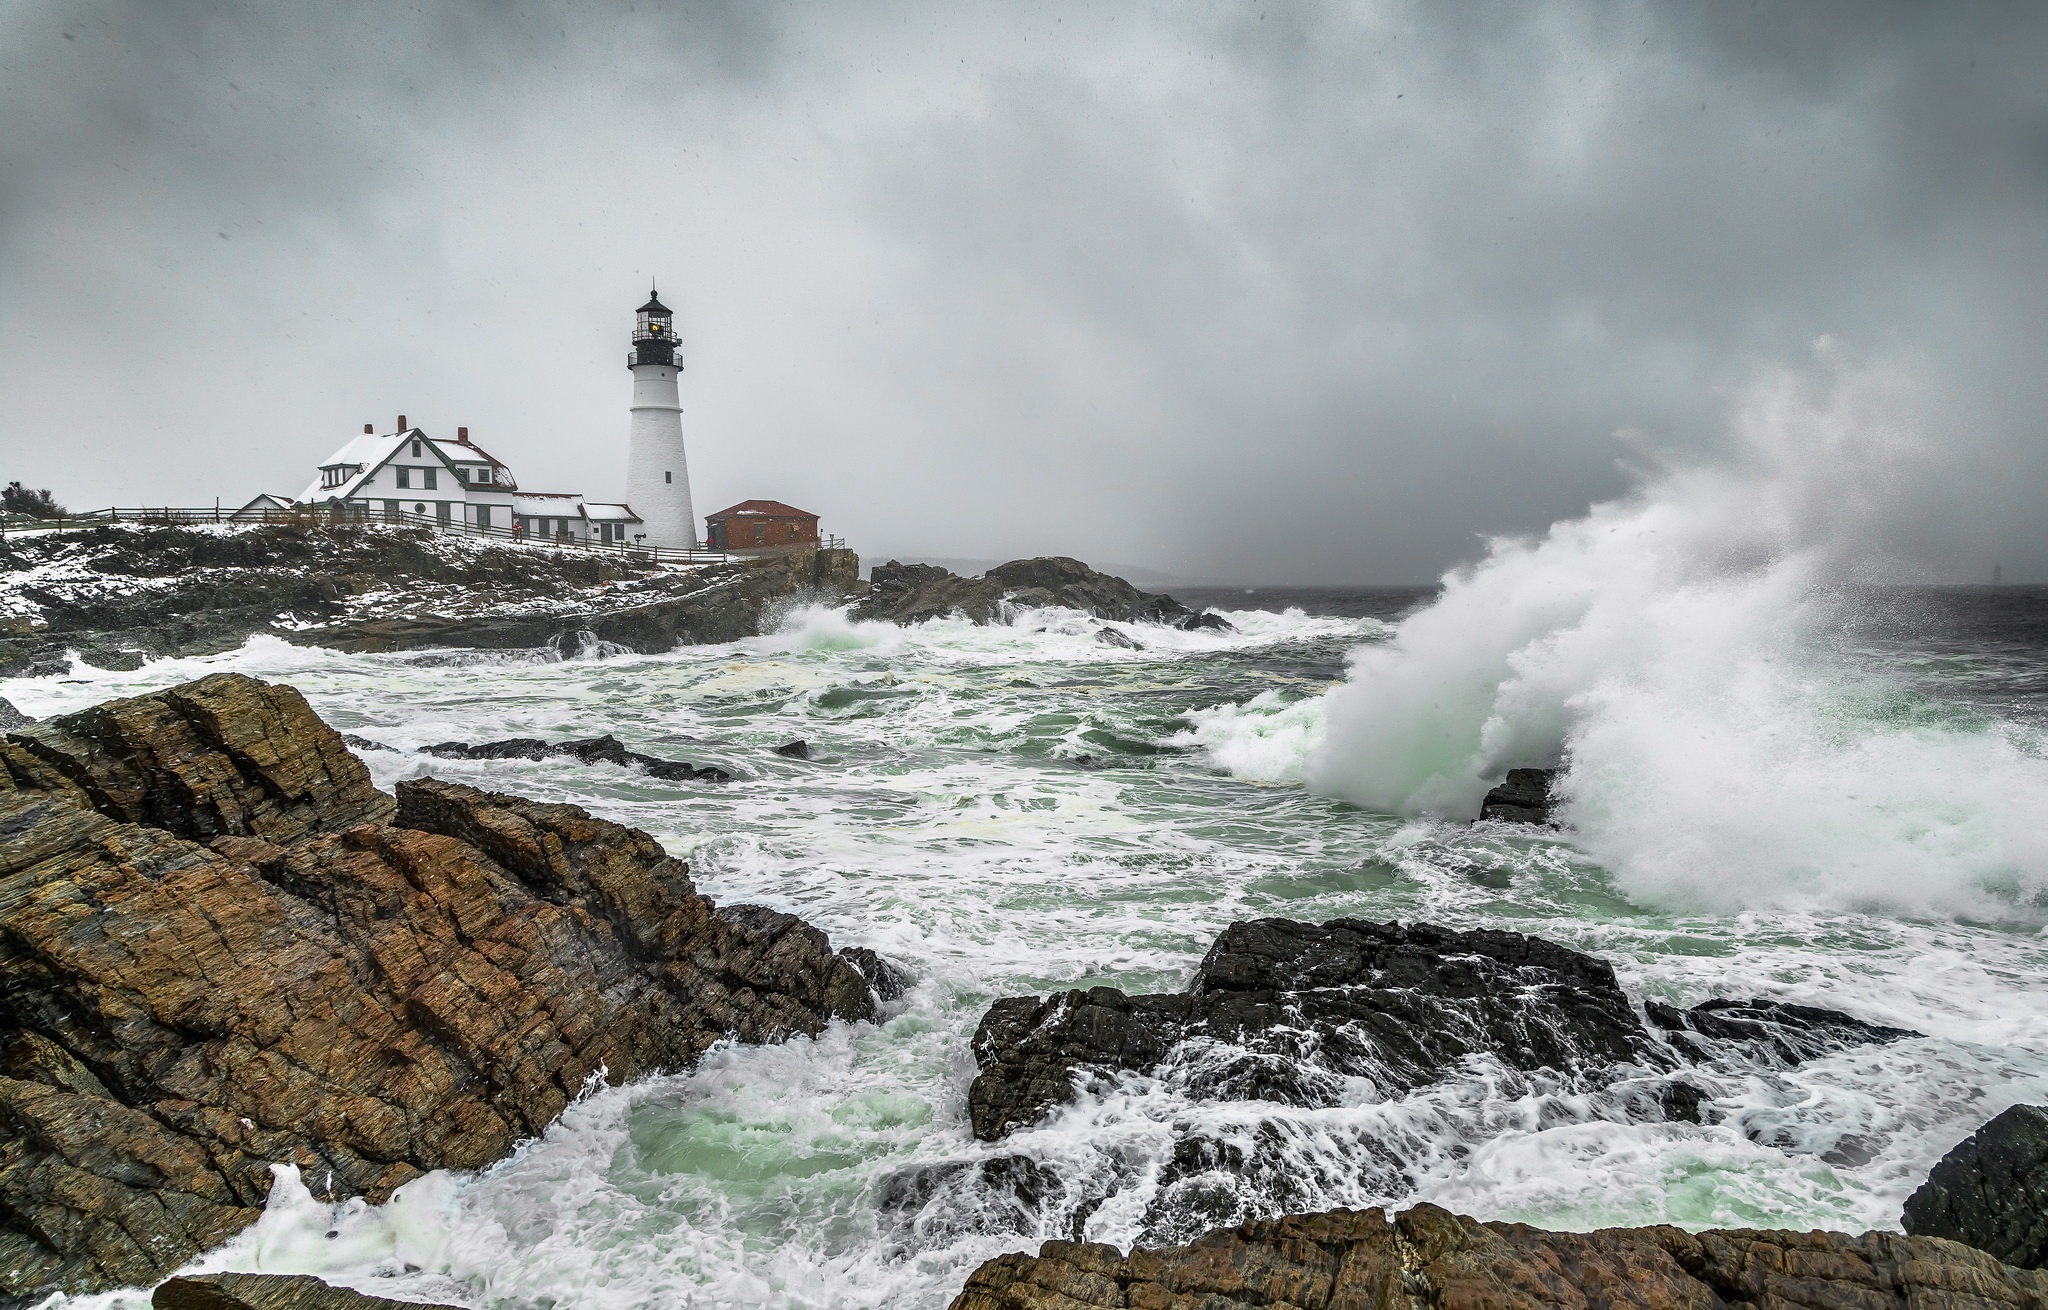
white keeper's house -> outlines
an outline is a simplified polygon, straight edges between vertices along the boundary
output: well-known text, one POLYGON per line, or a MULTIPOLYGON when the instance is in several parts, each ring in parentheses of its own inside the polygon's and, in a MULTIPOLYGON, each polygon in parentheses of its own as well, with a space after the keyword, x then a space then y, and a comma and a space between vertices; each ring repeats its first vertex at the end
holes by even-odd
MULTIPOLYGON (((454 441, 435 439, 400 415, 394 432, 379 434, 367 423, 363 433, 321 461, 316 479, 287 508, 334 509, 356 519, 401 521, 429 518, 442 525, 515 531, 525 536, 626 543, 639 534, 641 521, 628 504, 591 501, 576 493, 522 491, 510 467, 470 440, 467 427, 459 427, 454 441)), ((247 517, 260 517, 264 510, 280 507, 281 497, 262 496, 244 508, 247 517)))
POLYGON ((653 293, 637 313, 627 365, 634 378, 629 430, 628 493, 648 511, 645 519, 629 504, 587 500, 582 494, 521 490, 510 468, 470 440, 467 427, 457 427, 454 441, 434 438, 399 415, 395 431, 379 435, 372 424, 320 463, 316 477, 298 498, 261 494, 235 514, 238 519, 261 519, 281 511, 321 511, 354 520, 431 521, 452 528, 516 533, 521 536, 685 549, 696 547, 677 387, 682 365, 677 356, 673 314, 653 293))

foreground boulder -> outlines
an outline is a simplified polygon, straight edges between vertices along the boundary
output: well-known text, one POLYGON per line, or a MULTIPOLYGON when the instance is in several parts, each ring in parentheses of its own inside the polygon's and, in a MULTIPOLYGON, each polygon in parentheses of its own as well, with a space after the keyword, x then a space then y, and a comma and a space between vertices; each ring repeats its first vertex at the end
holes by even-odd
POLYGON ((151 1304, 154 1310, 457 1310, 451 1306, 396 1301, 332 1286, 311 1276, 234 1273, 225 1273, 172 1278, 155 1289, 151 1304))
POLYGON ((1902 1225, 1908 1233, 1966 1242, 2012 1265, 2037 1270, 2048 1266, 2048 1108, 2022 1104, 2006 1110, 1947 1154, 1932 1170, 1927 1181, 1906 1201, 1902 1225))
POLYGON ((2009 1267, 1978 1250, 1938 1239, 1874 1232, 1863 1234, 1735 1230, 1689 1233, 1667 1226, 1563 1234, 1509 1223, 1481 1223, 1426 1204, 1391 1217, 1380 1211, 1339 1211, 1254 1222, 1208 1233, 1189 1245, 1119 1253, 1115 1247, 1075 1242, 1045 1242, 1038 1256, 1000 1255, 971 1274, 951 1310, 1279 1310, 1557 1310, 1564 1309, 1721 1310, 1734 1305, 1783 1310, 2032 1310, 2048 1305, 2048 1274, 2009 1267))
POLYGON ((427 1169, 483 1167, 547 1126, 591 1079, 616 1083, 689 1063, 722 1037, 767 1042, 874 1015, 877 998, 861 970, 800 919, 758 906, 715 907, 650 836, 561 804, 543 804, 430 779, 401 784, 396 800, 372 787, 368 773, 293 689, 229 674, 43 722, 0 741, 0 1155, 0 1299, 153 1282, 254 1219, 268 1192, 272 1162, 295 1163, 319 1196, 381 1198, 427 1169))
POLYGON ((890 562, 873 567, 868 592, 854 610, 856 619, 911 624, 958 614, 976 624, 989 624, 1000 620, 1005 605, 1039 607, 1061 605, 1108 621, 1176 623, 1194 617, 1188 608, 1168 596, 1143 592, 1129 583, 1066 556, 1013 561, 990 569, 978 578, 964 578, 936 565, 890 562))

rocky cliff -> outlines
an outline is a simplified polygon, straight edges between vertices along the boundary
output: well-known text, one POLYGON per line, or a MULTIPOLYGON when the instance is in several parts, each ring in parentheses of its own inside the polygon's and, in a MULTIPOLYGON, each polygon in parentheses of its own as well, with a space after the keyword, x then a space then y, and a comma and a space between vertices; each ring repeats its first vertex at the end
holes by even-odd
POLYGON ((1727 1310, 2041 1310, 2048 1305, 2048 1274, 2008 1267, 1984 1252, 1946 1240, 1876 1232, 1861 1234, 1734 1230, 1689 1233, 1667 1226, 1561 1234, 1508 1223, 1480 1223, 1425 1204, 1391 1217, 1380 1211, 1340 1211, 1259 1221, 1209 1233, 1189 1245, 1120 1253, 1113 1247, 1071 1242, 1046 1242, 1037 1257, 1015 1254, 995 1258, 971 1275, 951 1310, 1548 1310, 1727 1310))
POLYGON ((507 543, 382 524, 159 527, 123 524, 80 531, 0 539, 0 676, 62 668, 66 649, 105 667, 135 667, 143 656, 205 654, 234 648, 255 633, 360 652, 451 646, 508 649, 603 641, 645 652, 754 635, 772 605, 803 594, 838 600, 857 586, 858 558, 843 549, 795 553, 739 564, 682 569, 652 565, 628 552, 614 553, 507 543))
POLYGON ((293 689, 225 674, 26 727, 0 742, 0 1226, 0 1299, 153 1282, 252 1220, 268 1192, 272 1162, 296 1163, 319 1195, 382 1197, 426 1169, 482 1167, 546 1126, 585 1085, 684 1067, 722 1036, 764 1042, 872 1016, 877 1001, 857 963, 802 920, 758 906, 714 906, 651 837, 580 810, 421 779, 388 796, 293 689))

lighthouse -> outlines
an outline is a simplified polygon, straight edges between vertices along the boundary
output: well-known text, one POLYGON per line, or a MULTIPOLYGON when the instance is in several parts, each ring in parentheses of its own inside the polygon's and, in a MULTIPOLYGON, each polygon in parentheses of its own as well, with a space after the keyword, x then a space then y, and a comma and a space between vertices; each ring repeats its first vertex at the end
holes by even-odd
POLYGON ((644 545, 677 549, 689 549, 698 544, 685 457, 677 379, 682 367, 677 354, 673 315, 650 286, 650 299, 638 309, 628 362, 633 381, 627 476, 627 501, 644 523, 644 545))

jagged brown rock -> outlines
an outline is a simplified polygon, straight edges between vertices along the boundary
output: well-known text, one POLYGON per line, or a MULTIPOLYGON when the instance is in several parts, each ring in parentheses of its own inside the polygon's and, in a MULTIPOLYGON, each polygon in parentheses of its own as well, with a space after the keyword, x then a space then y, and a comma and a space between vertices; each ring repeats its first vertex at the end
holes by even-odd
POLYGON ((225 1273, 172 1278, 155 1289, 151 1303, 154 1310, 458 1310, 452 1306, 396 1301, 332 1286, 311 1276, 225 1273))
POLYGON ((1381 1211, 1338 1211, 1255 1222, 1209 1233, 1185 1246, 1119 1252, 1114 1246, 1048 1241, 1036 1257, 1013 1253, 989 1261, 972 1274, 950 1310, 1465 1310, 1721 1310, 1738 1305, 1773 1310, 2036 1310, 2048 1307, 2048 1274, 2007 1267, 1985 1253, 1954 1242, 1892 1234, 1728 1230, 1693 1233, 1665 1226, 1565 1234, 1508 1223, 1482 1223, 1422 1204, 1391 1218, 1381 1211))
POLYGON ((876 1000, 861 971, 802 920, 761 907, 715 907, 651 837, 568 805, 539 803, 429 779, 401 784, 395 803, 292 689, 226 674, 41 723, 9 738, 0 754, 0 1195, 0 1298, 152 1282, 252 1220, 268 1192, 272 1162, 297 1164, 318 1196, 382 1198, 426 1169, 481 1167, 543 1129, 592 1078, 616 1082, 688 1064, 721 1037, 766 1042, 873 1015, 876 1000))

